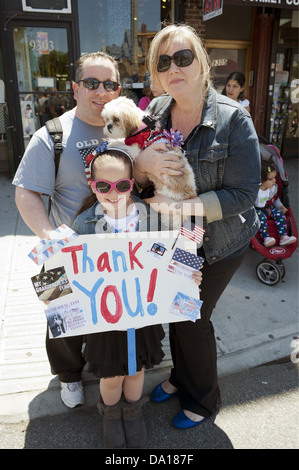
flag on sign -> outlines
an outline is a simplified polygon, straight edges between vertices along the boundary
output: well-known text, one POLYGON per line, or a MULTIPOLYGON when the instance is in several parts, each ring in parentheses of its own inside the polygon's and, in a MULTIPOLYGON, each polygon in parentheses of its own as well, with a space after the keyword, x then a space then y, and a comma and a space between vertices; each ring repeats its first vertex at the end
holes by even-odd
POLYGON ((185 222, 181 228, 180 230, 180 234, 191 240, 197 242, 195 243, 200 244, 202 240, 205 230, 202 228, 190 222, 185 222))
POLYGON ((200 269, 204 261, 204 258, 198 256, 192 253, 186 251, 179 248, 176 248, 171 261, 175 261, 180 263, 193 269, 198 270, 200 269))

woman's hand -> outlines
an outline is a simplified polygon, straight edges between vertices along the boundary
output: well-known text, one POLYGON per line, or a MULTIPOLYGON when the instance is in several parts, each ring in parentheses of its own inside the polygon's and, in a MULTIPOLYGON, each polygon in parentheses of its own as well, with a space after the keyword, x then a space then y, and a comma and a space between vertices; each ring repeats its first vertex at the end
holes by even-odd
POLYGON ((192 275, 192 277, 197 285, 200 286, 200 285, 202 281, 202 275, 203 277, 201 270, 197 271, 195 271, 192 275))
POLYGON ((178 156, 170 151, 164 143, 156 143, 158 144, 153 144, 142 151, 136 159, 134 163, 134 175, 137 182, 141 184, 147 181, 147 173, 152 174, 164 184, 163 175, 178 176, 182 175, 181 168, 182 170, 182 163, 178 156))
POLYGON ((183 200, 185 201, 178 202, 168 197, 159 194, 155 191, 153 198, 148 198, 144 199, 146 203, 151 205, 152 209, 160 213, 167 214, 180 212, 183 218, 190 216, 197 216, 201 217, 206 215, 205 212, 204 206, 199 196, 193 199, 183 200))
POLYGON ((175 200, 157 193, 155 190, 154 196, 150 198, 145 198, 144 201, 148 204, 150 204, 152 208, 158 212, 166 214, 172 212, 175 210, 175 206, 177 206, 177 210, 181 210, 180 209, 181 204, 176 202, 175 200))

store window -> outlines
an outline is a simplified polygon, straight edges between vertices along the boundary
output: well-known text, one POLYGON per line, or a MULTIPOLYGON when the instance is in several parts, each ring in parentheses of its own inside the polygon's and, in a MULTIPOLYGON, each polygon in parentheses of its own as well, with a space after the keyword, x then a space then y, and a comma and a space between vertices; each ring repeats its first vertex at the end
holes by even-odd
POLYGON ((26 148, 33 133, 42 126, 50 119, 60 115, 73 107, 73 96, 69 71, 69 58, 67 34, 67 28, 19 26, 14 26, 13 31, 13 36, 18 84, 18 93, 22 118, 24 146, 26 148))
POLYGON ((174 0, 116 0, 112 2, 108 0, 86 0, 78 3, 79 15, 80 48, 82 54, 98 50, 106 52, 116 58, 119 63, 122 89, 121 93, 131 98, 137 103, 142 96, 150 93, 149 84, 149 77, 146 67, 146 58, 150 43, 155 34, 160 30, 162 21, 174 21, 174 0))
MULTIPOLYGON (((243 41, 238 42, 236 41, 215 41, 207 40, 206 43, 207 50, 211 63, 211 74, 213 78, 213 84, 216 90, 221 93, 226 84, 227 78, 232 72, 239 71, 247 75, 250 43, 243 41)), ((248 83, 246 83, 245 95, 248 95, 248 83)))
POLYGON ((270 121, 270 142, 279 148, 284 158, 290 156, 298 156, 298 143, 299 131, 298 127, 299 113, 299 61, 298 38, 298 11, 292 10, 282 10, 279 25, 278 45, 275 64, 273 64, 275 74, 273 90, 273 97, 270 121))
POLYGON ((213 83, 218 92, 221 93, 226 83, 227 78, 232 72, 239 71, 244 73, 246 78, 244 97, 248 98, 250 82, 249 78, 251 43, 252 8, 241 5, 229 4, 225 2, 222 14, 205 22, 206 33, 205 36, 205 43, 211 62, 211 74, 213 78, 213 83))

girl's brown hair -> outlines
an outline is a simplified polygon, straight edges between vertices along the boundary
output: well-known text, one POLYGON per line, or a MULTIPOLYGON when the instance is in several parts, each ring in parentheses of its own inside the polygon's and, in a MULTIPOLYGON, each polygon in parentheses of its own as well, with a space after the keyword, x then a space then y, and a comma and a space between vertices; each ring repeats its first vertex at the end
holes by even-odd
POLYGON ((267 180, 268 176, 268 174, 274 171, 276 171, 276 169, 273 165, 273 164, 268 162, 262 161, 261 164, 261 182, 263 183, 267 180))

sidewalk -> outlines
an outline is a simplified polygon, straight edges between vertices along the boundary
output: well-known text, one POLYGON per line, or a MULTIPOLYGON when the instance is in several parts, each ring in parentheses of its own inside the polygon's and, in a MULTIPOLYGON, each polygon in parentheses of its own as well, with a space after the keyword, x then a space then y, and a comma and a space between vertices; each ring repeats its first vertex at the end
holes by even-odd
MULTIPOLYGON (((67 411, 60 399, 58 379, 51 374, 49 367, 44 344, 45 340, 46 324, 42 305, 35 295, 30 278, 41 270, 26 256, 39 241, 26 226, 20 217, 14 203, 14 190, 9 177, 0 176, 1 213, 0 236, 0 312, 1 318, 0 341, 0 423, 16 423, 35 419, 39 417, 60 414, 67 411)), ((222 377, 288 356, 293 352, 298 334, 298 248, 292 257, 284 261, 286 272, 284 279, 278 285, 269 287, 259 282, 255 273, 256 265, 262 260, 262 256, 250 250, 242 266, 231 282, 215 309, 213 321, 217 339, 219 375, 222 377)), ((165 357, 160 366, 151 371, 146 372, 145 393, 149 393, 153 387, 167 376, 171 363, 168 339, 168 334, 164 340, 165 357)), ((285 162, 290 184, 290 201, 298 226, 298 160, 290 160, 285 162)), ((85 373, 83 378, 87 404, 94 405, 98 398, 98 382, 91 374, 85 373)))

